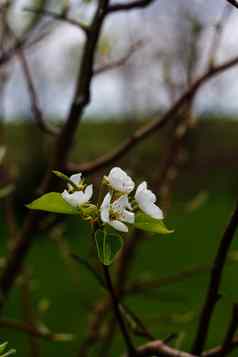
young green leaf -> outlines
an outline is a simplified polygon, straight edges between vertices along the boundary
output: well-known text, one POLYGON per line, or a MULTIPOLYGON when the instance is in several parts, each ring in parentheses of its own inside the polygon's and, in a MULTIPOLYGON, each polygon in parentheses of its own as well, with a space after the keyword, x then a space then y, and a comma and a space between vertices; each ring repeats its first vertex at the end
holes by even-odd
POLYGON ((55 192, 51 192, 46 194, 35 200, 31 203, 25 206, 29 208, 29 209, 46 211, 49 212, 59 213, 66 214, 79 214, 79 210, 69 205, 62 197, 60 193, 55 192))
POLYGON ((1 344, 0 345, 0 357, 7 357, 11 355, 16 353, 16 351, 12 349, 8 351, 6 351, 6 350, 8 343, 9 342, 5 342, 1 344))
POLYGON ((6 350, 8 343, 9 342, 5 342, 1 344, 0 345, 0 354, 1 354, 6 350))
POLYGON ((60 172, 61 171, 54 170, 51 172, 61 179, 72 186, 74 189, 78 190, 78 186, 66 175, 60 172))
POLYGON ((105 265, 110 265, 113 261, 116 255, 120 250, 123 244, 123 241, 120 235, 113 233, 114 234, 109 234, 104 230, 97 230, 95 234, 95 238, 98 255, 100 261, 105 265))
POLYGON ((169 234, 175 232, 172 230, 170 230, 167 228, 162 220, 158 220, 151 217, 141 212, 137 214, 136 213, 135 223, 135 227, 142 230, 153 233, 164 234, 169 234))

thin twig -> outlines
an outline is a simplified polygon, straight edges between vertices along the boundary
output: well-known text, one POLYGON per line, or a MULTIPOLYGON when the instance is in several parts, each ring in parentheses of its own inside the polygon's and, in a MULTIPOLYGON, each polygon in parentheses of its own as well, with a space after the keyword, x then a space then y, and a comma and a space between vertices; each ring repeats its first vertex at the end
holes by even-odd
MULTIPOLYGON (((194 355, 186 352, 180 351, 169 346, 161 340, 157 340, 148 343, 140 347, 136 350, 136 356, 139 357, 150 357, 154 356, 163 357, 198 357, 194 355)), ((124 357, 128 357, 128 355, 126 354, 122 356, 124 357)))
POLYGON ((180 109, 188 100, 192 99, 199 89, 203 85, 209 80, 213 78, 219 74, 235 66, 238 64, 238 58, 237 56, 232 59, 220 65, 218 65, 211 70, 208 71, 194 82, 191 86, 175 103, 162 117, 159 121, 158 118, 159 114, 154 115, 155 119, 151 122, 143 126, 137 130, 135 132, 130 138, 126 140, 122 143, 116 148, 110 152, 96 159, 96 160, 81 164, 69 163, 66 169, 71 172, 72 171, 80 171, 88 174, 116 162, 120 159, 132 149, 139 143, 146 138, 165 126, 177 113, 180 109))
MULTIPOLYGON (((207 351, 202 354, 203 357, 222 357, 223 355, 221 354, 222 348, 222 346, 218 346, 216 347, 211 349, 207 351)), ((232 350, 233 350, 238 347, 238 336, 237 336, 233 338, 233 339, 230 343, 229 351, 231 354, 232 350)))
POLYGON ((208 68, 210 68, 211 69, 214 65, 221 42, 223 36, 224 30, 225 27, 228 21, 232 11, 228 4, 226 4, 221 17, 220 19, 215 25, 213 37, 211 43, 210 49, 208 57, 208 68))
MULTIPOLYGON (((154 356, 163 357, 199 357, 196 355, 192 354, 172 348, 167 345, 168 344, 161 340, 157 340, 148 343, 142 346, 137 349, 137 357, 150 357, 154 356)), ((222 353, 222 346, 218 346, 216 347, 211 349, 201 354, 202 357, 221 357, 225 355, 223 354, 222 353)), ((230 353, 233 349, 238 347, 238 336, 235 336, 232 341, 230 341, 229 351, 230 353)), ((126 355, 122 356, 125 357, 129 357, 126 355)))
POLYGON ((136 356, 135 349, 132 342, 127 330, 126 325, 121 314, 117 297, 117 295, 114 290, 111 279, 108 267, 104 265, 103 264, 103 269, 108 290, 109 291, 115 316, 126 344, 127 349, 129 357, 134 357, 136 356))
POLYGON ((128 11, 141 8, 144 8, 148 6, 154 2, 156 0, 134 0, 136 1, 131 1, 127 3, 116 3, 110 6, 108 10, 109 13, 112 13, 120 11, 128 11))
POLYGON ((230 4, 237 8, 238 8, 238 1, 236 0, 227 0, 230 4))
POLYGON ((40 329, 19 321, 13 320, 7 320, 3 319, 1 320, 0 321, 0 327, 10 329, 15 329, 25 333, 29 334, 34 337, 39 338, 53 342, 63 341, 62 342, 72 339, 72 335, 62 334, 56 334, 51 332, 46 329, 40 329))
POLYGON ((227 355, 231 352, 232 346, 232 342, 236 331, 238 327, 238 305, 236 304, 234 304, 233 309, 232 316, 229 327, 228 328, 227 333, 225 337, 223 345, 221 349, 220 355, 222 356, 226 356, 227 355))
POLYGON ((57 130, 52 128, 45 122, 42 111, 40 107, 40 106, 37 94, 34 84, 33 79, 29 65, 23 49, 18 38, 13 30, 8 26, 7 27, 7 28, 12 37, 14 38, 17 48, 16 54, 18 58, 22 68, 26 82, 30 99, 31 101, 31 107, 34 118, 37 124, 42 131, 48 134, 53 135, 57 135, 58 131, 57 130))
POLYGON ((83 31, 86 35, 90 31, 89 27, 86 25, 77 20, 71 19, 65 16, 65 14, 56 13, 52 11, 45 9, 39 9, 28 7, 27 7, 23 9, 25 12, 29 12, 46 16, 58 21, 61 21, 76 27, 83 31))
MULTIPOLYGON (((27 325, 32 327, 33 328, 37 329, 36 326, 36 322, 37 320, 35 314, 33 310, 31 292, 31 275, 27 268, 25 268, 22 275, 21 276, 21 284, 20 288, 22 305, 24 320, 27 325)), ((31 356, 34 357, 40 357, 40 347, 39 340, 31 334, 29 334, 29 351, 31 356)))
POLYGON ((144 43, 142 40, 140 40, 136 42, 128 49, 126 54, 122 57, 114 61, 100 66, 94 70, 94 75, 98 75, 110 70, 114 70, 116 68, 121 67, 126 64, 126 63, 136 51, 142 47, 144 43))
POLYGON ((238 224, 238 202, 228 225, 225 231, 219 246, 217 254, 214 261, 209 285, 205 302, 201 314, 198 329, 193 346, 192 351, 193 354, 200 355, 202 352, 207 339, 208 331, 213 312, 216 304, 219 298, 219 290, 223 272, 225 264, 229 249, 233 240, 238 224))
POLYGON ((146 291, 150 291, 152 289, 158 289, 164 286, 165 286, 178 283, 191 278, 198 274, 202 273, 207 272, 211 269, 212 265, 210 264, 203 264, 205 265, 200 265, 185 269, 183 271, 159 278, 160 279, 139 280, 132 282, 125 288, 125 293, 128 294, 135 294, 142 293, 146 291))
POLYGON ((34 84, 30 68, 26 57, 22 48, 20 46, 17 53, 18 57, 24 74, 27 85, 29 95, 31 102, 31 107, 34 118, 39 128, 44 132, 53 136, 58 134, 59 133, 57 129, 53 128, 50 126, 45 122, 43 114, 39 104, 39 102, 36 90, 34 84))

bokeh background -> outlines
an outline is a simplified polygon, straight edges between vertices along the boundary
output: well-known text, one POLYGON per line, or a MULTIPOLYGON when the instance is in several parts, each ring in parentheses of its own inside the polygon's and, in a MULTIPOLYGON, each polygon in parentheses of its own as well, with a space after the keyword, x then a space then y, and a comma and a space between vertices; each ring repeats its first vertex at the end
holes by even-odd
MULTIPOLYGON (((209 271, 216 249, 237 197, 238 154, 238 68, 235 67, 206 84, 180 115, 189 117, 189 124, 177 159, 160 187, 169 152, 173 152, 174 126, 169 125, 144 140, 117 163, 139 182, 145 178, 159 195, 159 202, 166 213, 166 222, 175 232, 169 236, 152 236, 142 241, 136 250, 129 281, 140 279, 154 283, 137 294, 130 294, 124 299, 156 337, 165 338, 172 333, 178 334, 173 344, 182 349, 189 349, 196 331, 196 325, 208 283, 209 271)), ((95 75, 92 85, 92 98, 78 130, 71 154, 72 161, 83 163, 94 159, 116 147, 139 127, 162 115, 172 104, 211 63, 220 63, 238 54, 238 12, 222 0, 216 1, 192 0, 173 0, 173 4, 165 0, 158 0, 148 8, 111 15, 106 21, 98 48, 95 69, 97 70, 110 63, 122 62, 111 69, 95 75)), ((40 328, 74 335, 74 340, 66 342, 51 342, 40 340, 40 356, 77 356, 81 344, 88 332, 88 317, 104 292, 84 267, 71 261, 65 253, 68 247, 81 256, 92 256, 88 227, 73 217, 67 219, 48 234, 39 234, 25 264, 30 277, 30 293, 36 321, 40 328)), ((67 2, 51 0, 42 2, 13 1, 7 19, 14 32, 20 37, 31 21, 38 21, 34 36, 43 33, 43 38, 25 51, 42 110, 49 123, 59 127, 67 116, 73 94, 84 38, 81 32, 70 25, 45 16, 39 18, 24 8, 42 6, 55 12, 61 12, 67 2)), ((29 202, 47 166, 47 161, 53 146, 53 140, 38 129, 34 120, 24 75, 18 60, 14 59, 0 68, 0 145, 7 148, 4 164, 9 167, 12 178, 16 179, 14 191, 8 199, 14 202, 19 228, 26 212, 25 204, 29 202)), ((231 250, 222 283, 222 298, 217 305, 215 316, 212 322, 207 347, 213 347, 221 342, 231 314, 232 304, 238 300, 237 276, 238 244, 236 239, 231 250)), ((24 280, 20 276, 4 310, 3 318, 24 320, 24 280)), ((0 337, 17 349, 17 356, 30 356, 29 337, 18 331, 1 327, 0 337)), ((69 17, 87 22, 92 16, 95 6, 94 1, 70 1, 69 17)), ((9 222, 6 216, 7 201, 1 201, 0 229, 2 264, 8 249, 9 222)), ((119 356, 123 351, 123 343, 117 330, 108 356, 119 356)), ((88 356, 106 356, 100 343, 92 347, 88 356)), ((100 177, 109 171, 106 167, 90 178, 96 185, 100 177)), ((138 344, 144 342, 143 338, 135 337, 138 344)), ((107 324, 102 329, 102 340, 107 324)), ((6 41, 1 48, 10 44, 6 41)), ((2 183, 6 179, 2 173, 2 183)), ((110 313, 105 321, 110 321, 110 313)))

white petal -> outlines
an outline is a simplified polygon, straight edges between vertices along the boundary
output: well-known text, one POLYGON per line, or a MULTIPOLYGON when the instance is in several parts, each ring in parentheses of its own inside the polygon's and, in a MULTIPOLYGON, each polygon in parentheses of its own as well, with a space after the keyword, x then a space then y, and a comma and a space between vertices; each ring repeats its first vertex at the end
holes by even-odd
POLYGON ((128 232, 128 227, 123 223, 117 220, 113 220, 108 223, 115 229, 122 232, 128 232))
POLYGON ((137 196, 139 193, 144 191, 147 190, 147 184, 145 181, 141 183, 137 188, 135 196, 137 196))
POLYGON ((100 214, 101 220, 105 223, 109 223, 109 214, 111 198, 111 194, 109 193, 107 193, 104 198, 102 204, 101 203, 100 214))
POLYGON ((115 200, 112 204, 112 207, 113 211, 119 212, 119 213, 121 212, 127 207, 128 203, 128 199, 126 195, 123 196, 122 195, 119 199, 115 200))
POLYGON ((114 167, 110 172, 107 178, 111 187, 120 192, 127 193, 131 193, 129 192, 133 191, 135 185, 133 181, 129 175, 127 175, 127 173, 118 167, 114 167))
POLYGON ((79 185, 82 179, 82 173, 77 173, 79 174, 74 174, 70 176, 70 180, 76 184, 77 185, 79 185))
POLYGON ((76 193, 75 191, 75 195, 77 192, 78 196, 77 194, 78 202, 78 206, 80 206, 88 202, 88 199, 86 194, 84 193, 86 192, 81 191, 77 191, 76 193))
POLYGON ((157 206, 153 203, 149 204, 144 204, 144 205, 140 207, 145 213, 153 218, 158 219, 162 219, 164 218, 162 210, 157 206))
POLYGON ((91 184, 87 186, 84 192, 85 197, 87 200, 88 201, 92 198, 93 192, 93 185, 91 184))
POLYGON ((152 191, 147 189, 147 184, 146 182, 142 182, 138 187, 136 191, 135 198, 135 199, 139 205, 144 203, 145 202, 150 202, 155 203, 156 201, 156 196, 152 191))
POLYGON ((125 222, 132 224, 134 224, 135 220, 135 215, 134 213, 127 210, 124 210, 122 216, 121 216, 122 218, 121 219, 125 222))
POLYGON ((145 200, 155 203, 157 199, 156 200, 156 195, 150 190, 145 190, 147 191, 143 192, 144 198, 145 200))
POLYGON ((78 192, 70 193, 66 190, 63 190, 65 191, 61 194, 64 200, 73 207, 79 207, 79 203, 81 199, 81 192, 78 192))
POLYGON ((110 220, 109 215, 109 209, 103 208, 101 208, 100 212, 100 216, 103 223, 109 223, 110 220))
POLYGON ((105 196, 101 205, 101 208, 110 208, 111 196, 112 195, 108 192, 105 196))
POLYGON ((125 208, 127 208, 131 210, 132 210, 132 206, 130 202, 129 201, 127 194, 125 197, 126 198, 125 201, 125 208))

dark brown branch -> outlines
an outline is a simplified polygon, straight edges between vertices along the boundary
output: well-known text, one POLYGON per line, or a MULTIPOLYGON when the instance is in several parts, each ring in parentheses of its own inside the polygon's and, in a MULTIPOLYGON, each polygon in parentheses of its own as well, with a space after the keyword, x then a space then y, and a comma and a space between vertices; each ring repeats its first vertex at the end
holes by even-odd
MULTIPOLYGON (((73 101, 70 111, 69 116, 56 140, 55 147, 55 151, 52 159, 49 165, 49 168, 41 185, 41 192, 49 191, 54 184, 54 178, 52 178, 51 171, 56 168, 60 170, 65 166, 73 141, 80 120, 86 107, 90 100, 90 90, 93 73, 94 59, 99 38, 108 7, 108 0, 100 0, 90 28, 90 31, 87 37, 83 51, 81 64, 73 101)), ((23 262, 33 242, 32 235, 37 229, 37 222, 39 222, 39 215, 30 212, 25 221, 24 227, 18 238, 15 246, 8 258, 7 263, 0 280, 0 289, 1 293, 0 310, 2 309, 10 290, 22 268, 23 262)))
POLYGON ((220 355, 222 356, 226 356, 227 355, 231 352, 232 348, 232 342, 235 334, 238 327, 238 305, 236 304, 234 304, 233 309, 232 316, 229 327, 228 328, 223 345, 221 349, 220 355))
MULTIPOLYGON (((56 144, 56 150, 51 169, 63 169, 65 165, 76 131, 85 108, 90 101, 90 89, 93 73, 94 62, 98 41, 104 21, 107 12, 109 0, 101 0, 99 4, 90 28, 83 52, 82 57, 79 75, 77 82, 73 101, 70 110, 68 119, 62 129, 61 133, 58 138, 58 142, 56 144)), ((47 181, 43 188, 45 189, 47 181)))
POLYGON ((227 0, 230 4, 237 8, 238 8, 238 1, 236 0, 227 0))
MULTIPOLYGON (((88 329, 88 333, 85 339, 81 345, 78 356, 81 357, 85 357, 89 355, 89 349, 97 342, 101 339, 101 330, 108 312, 111 306, 111 301, 107 298, 97 303, 89 317, 88 329)), ((125 286, 136 249, 142 238, 141 232, 139 237, 136 230, 129 239, 125 243, 125 245, 119 257, 117 266, 116 275, 115 287, 118 299, 121 300, 125 290, 125 286)))
POLYGON ((103 269, 105 277, 105 281, 110 295, 113 308, 115 316, 116 319, 120 328, 120 330, 124 339, 128 353, 128 357, 133 357, 137 356, 132 342, 128 332, 127 329, 126 325, 121 314, 119 306, 119 302, 117 298, 117 295, 114 290, 111 279, 108 267, 104 265, 103 264, 103 269))
POLYGON ((82 23, 77 20, 71 19, 65 16, 65 14, 56 13, 49 10, 43 9, 38 9, 27 7, 28 8, 24 8, 24 11, 33 13, 38 14, 49 17, 57 21, 61 21, 76 27, 83 31, 87 35, 90 30, 90 28, 86 25, 82 23))
POLYGON ((229 223, 225 231, 219 246, 217 254, 214 261, 209 285, 205 302, 204 306, 202 310, 197 333, 195 339, 192 350, 192 353, 196 355, 200 355, 204 348, 206 341, 209 327, 215 306, 219 298, 219 290, 222 277, 223 271, 229 250, 235 234, 238 224, 238 204, 237 204, 233 214, 229 223))
POLYGON ((131 57, 135 52, 143 46, 143 41, 140 40, 131 45, 130 47, 125 55, 121 58, 117 60, 110 63, 107 63, 101 66, 100 66, 94 70, 94 75, 98 75, 107 71, 112 70, 116 68, 121 67, 126 64, 126 63, 131 57))
POLYGON ((156 0, 136 0, 134 1, 130 1, 127 3, 120 3, 114 4, 109 7, 108 12, 111 13, 121 11, 127 11, 137 9, 144 8, 148 6, 156 0))
POLYGON ((158 289, 164 286, 165 286, 178 283, 190 278, 194 277, 194 275, 200 274, 209 271, 211 268, 211 264, 203 264, 205 265, 200 265, 190 268, 184 270, 180 272, 163 277, 159 279, 142 280, 138 280, 131 283, 125 288, 125 294, 134 294, 143 293, 146 291, 151 291, 151 289, 158 289))
POLYGON ((86 163, 82 164, 77 164, 71 163, 66 167, 70 171, 81 171, 85 173, 91 173, 97 170, 114 163, 121 158, 126 154, 140 142, 157 131, 165 126, 177 113, 180 109, 188 100, 192 99, 199 89, 203 85, 209 80, 213 78, 219 74, 233 67, 238 64, 238 56, 220 65, 218 65, 211 70, 208 71, 193 83, 191 86, 159 120, 157 118, 159 113, 153 121, 136 130, 134 134, 128 139, 112 151, 110 153, 106 154, 91 162, 86 163))
MULTIPOLYGON (((222 352, 222 346, 218 346, 216 347, 211 349, 207 351, 202 354, 203 357, 221 357, 225 355, 221 354, 222 352)), ((229 349, 230 354, 234 349, 238 347, 238 336, 237 336, 235 337, 234 337, 230 344, 229 349)))

